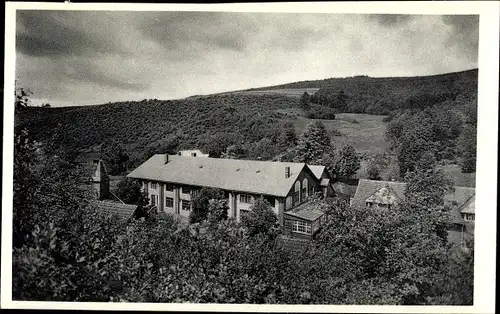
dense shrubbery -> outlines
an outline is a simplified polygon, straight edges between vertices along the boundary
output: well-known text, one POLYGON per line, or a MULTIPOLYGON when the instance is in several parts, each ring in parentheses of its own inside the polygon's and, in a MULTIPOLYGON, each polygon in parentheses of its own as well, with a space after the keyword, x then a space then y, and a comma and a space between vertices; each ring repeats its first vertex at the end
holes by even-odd
POLYGON ((412 171, 416 163, 425 152, 430 152, 438 160, 461 160, 463 172, 474 172, 476 155, 476 125, 473 114, 477 109, 477 104, 473 98, 469 102, 463 103, 459 101, 453 102, 446 102, 421 110, 405 110, 394 114, 388 123, 386 135, 398 157, 401 177, 408 171, 412 171))
POLYGON ((314 240, 300 252, 287 249, 276 242, 276 218, 265 200, 259 201, 242 225, 218 215, 228 208, 214 200, 208 202, 208 216, 195 224, 183 228, 173 217, 132 221, 125 225, 113 217, 96 211, 81 193, 76 193, 70 170, 65 168, 64 161, 36 151, 30 139, 25 134, 17 137, 14 205, 14 215, 24 227, 14 229, 16 244, 13 254, 13 298, 17 300, 160 302, 315 304, 472 304, 473 255, 450 249, 435 232, 447 220, 442 208, 442 196, 445 186, 437 170, 417 168, 408 178, 410 188, 407 197, 410 201, 400 209, 388 212, 349 207, 346 203, 333 204, 317 199, 311 206, 320 207, 328 213, 326 224, 314 240), (39 166, 51 158, 51 169, 39 166), (21 189, 26 186, 30 179, 31 189, 21 189))

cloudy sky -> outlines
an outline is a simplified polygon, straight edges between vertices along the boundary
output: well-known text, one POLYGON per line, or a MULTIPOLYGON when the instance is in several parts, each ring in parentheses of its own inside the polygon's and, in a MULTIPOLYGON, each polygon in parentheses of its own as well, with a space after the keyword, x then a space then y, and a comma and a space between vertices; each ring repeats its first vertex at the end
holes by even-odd
POLYGON ((306 80, 358 75, 381 76, 407 76, 436 74, 477 68, 478 16, 314 14, 280 13, 186 12, 41 11, 17 11, 16 30, 16 76, 20 85, 31 89, 34 103, 49 102, 54 106, 67 105, 101 104, 109 101, 181 98, 198 94, 205 94, 306 80))

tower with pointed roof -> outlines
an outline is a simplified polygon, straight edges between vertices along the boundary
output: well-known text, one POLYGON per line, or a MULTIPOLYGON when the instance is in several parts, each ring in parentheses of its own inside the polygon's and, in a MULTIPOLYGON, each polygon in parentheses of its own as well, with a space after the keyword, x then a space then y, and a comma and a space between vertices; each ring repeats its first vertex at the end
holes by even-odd
POLYGON ((110 179, 108 175, 104 164, 102 160, 94 161, 94 165, 96 165, 95 171, 91 177, 90 181, 91 181, 92 188, 97 199, 102 200, 109 196, 109 183, 110 179))

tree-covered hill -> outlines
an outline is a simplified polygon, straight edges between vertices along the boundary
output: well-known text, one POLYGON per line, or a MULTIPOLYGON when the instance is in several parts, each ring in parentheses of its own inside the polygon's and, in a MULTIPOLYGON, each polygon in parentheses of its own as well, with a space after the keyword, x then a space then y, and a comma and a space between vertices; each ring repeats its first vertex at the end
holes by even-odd
MULTIPOLYGON (((446 158, 456 163, 456 157, 462 157, 469 164, 475 160, 474 143, 465 143, 475 129, 475 114, 477 107, 477 70, 461 72, 421 77, 373 78, 364 76, 349 78, 337 78, 315 81, 307 81, 255 89, 264 93, 239 92, 200 96, 168 101, 153 99, 138 101, 110 103, 101 105, 58 108, 27 107, 19 109, 16 122, 16 128, 27 128, 36 140, 41 142, 50 139, 72 151, 85 152, 102 152, 120 159, 125 155, 129 169, 136 166, 154 153, 174 152, 180 149, 199 148, 216 157, 226 154, 236 158, 252 158, 271 159, 295 144, 293 139, 301 134, 293 134, 296 117, 286 113, 294 110, 311 119, 333 119, 336 113, 390 114, 386 121, 391 121, 389 136, 394 153, 398 154, 401 147, 400 129, 417 113, 425 111, 425 120, 434 126, 435 131, 432 138, 438 159, 446 158), (304 93, 300 98, 289 96, 294 87, 304 93), (264 90, 276 90, 281 88, 289 94, 268 93, 264 90), (312 95, 303 92, 305 88, 320 88, 312 95), (449 124, 452 134, 438 128, 449 124)), ((468 172, 473 171, 474 166, 466 166, 468 172)))
POLYGON ((332 78, 321 80, 303 81, 280 85, 257 88, 246 90, 250 93, 281 90, 319 88, 311 100, 313 102, 332 107, 341 112, 377 114, 388 114, 396 109, 421 108, 433 105, 437 103, 459 99, 463 101, 470 101, 477 96, 477 85, 478 69, 430 76, 406 77, 377 77, 359 76, 343 78, 332 78))
POLYGON ((82 150, 97 149, 102 143, 106 146, 119 146, 128 152, 133 163, 143 161, 147 156, 157 152, 174 151, 178 149, 198 147, 215 155, 220 155, 228 146, 239 143, 256 143, 266 138, 272 142, 276 141, 283 128, 294 127, 283 125, 286 116, 277 110, 299 106, 299 100, 276 95, 255 96, 247 95, 221 95, 190 99, 164 101, 158 100, 145 100, 137 102, 123 102, 94 106, 57 108, 36 108, 32 107, 22 108, 16 123, 16 128, 27 128, 37 141, 43 141, 53 137, 57 130, 57 143, 73 149, 82 150))

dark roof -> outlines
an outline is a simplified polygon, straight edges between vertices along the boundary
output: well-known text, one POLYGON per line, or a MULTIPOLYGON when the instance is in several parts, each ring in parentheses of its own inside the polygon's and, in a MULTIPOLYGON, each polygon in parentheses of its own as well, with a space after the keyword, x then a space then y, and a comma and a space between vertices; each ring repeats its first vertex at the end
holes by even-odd
POLYGON ((98 209, 116 216, 122 219, 127 219, 132 217, 138 206, 137 205, 125 204, 122 203, 109 200, 105 200, 99 201, 95 200, 96 204, 98 208, 98 209))
POLYGON ((340 195, 346 197, 353 197, 355 194, 357 187, 357 185, 351 185, 343 182, 337 181, 332 184, 333 190, 334 190, 336 195, 340 195))
POLYGON ((318 208, 314 207, 314 206, 311 202, 307 202, 293 208, 289 211, 285 212, 284 214, 299 218, 310 221, 314 221, 316 220, 325 214, 323 211, 318 208))
POLYGON ((133 178, 205 187, 219 188, 225 190, 236 191, 285 197, 292 187, 298 176, 305 168, 305 163, 261 161, 217 158, 196 158, 172 155, 167 156, 169 162, 165 163, 166 156, 162 154, 156 154, 133 171, 127 176, 133 178), (290 177, 285 177, 285 167, 290 167, 290 177))

